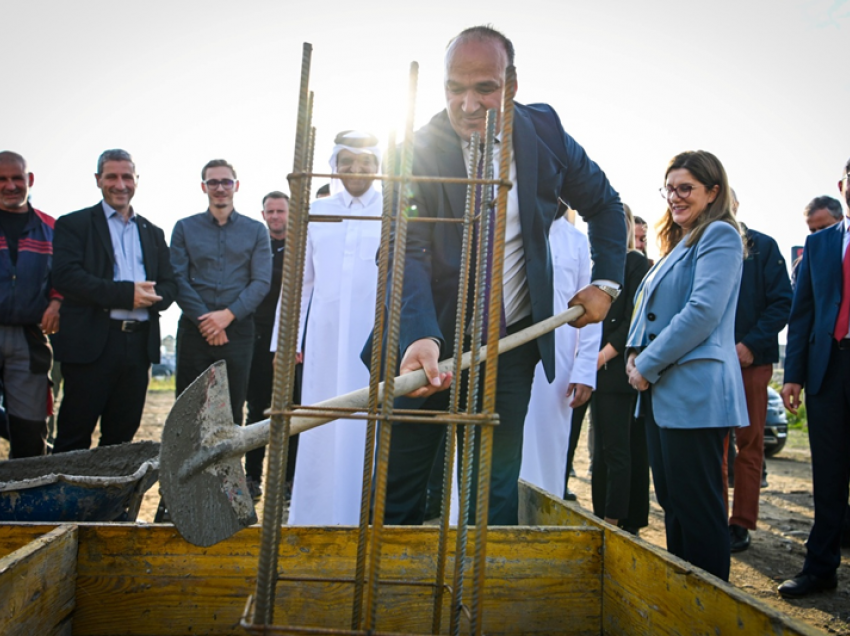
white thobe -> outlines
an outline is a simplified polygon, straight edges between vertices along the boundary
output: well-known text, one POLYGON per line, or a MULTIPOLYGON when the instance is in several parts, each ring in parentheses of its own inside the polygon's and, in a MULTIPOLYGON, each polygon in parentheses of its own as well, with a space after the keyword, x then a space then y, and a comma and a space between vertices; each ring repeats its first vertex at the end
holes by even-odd
MULTIPOLYGON (((360 360, 360 353, 373 327, 376 296, 377 271, 376 257, 380 242, 381 222, 348 220, 340 222, 309 222, 302 296, 302 322, 299 340, 301 344, 306 316, 306 338, 303 349, 302 404, 309 405, 367 386, 369 382, 369 370, 360 360)), ((289 521, 292 525, 357 525, 359 521, 366 428, 363 420, 338 420, 300 434, 289 521)), ((363 197, 354 200, 347 191, 313 202, 310 215, 352 215, 380 217, 382 209, 382 195, 372 187, 363 197)))
MULTIPOLYGON (((596 388, 596 365, 603 324, 596 323, 578 330, 566 324, 555 331, 556 363, 556 378, 549 384, 541 363, 537 364, 524 430, 523 453, 520 477, 560 498, 564 491, 566 464, 573 409, 568 405, 573 398, 566 395, 569 383, 580 383, 596 388)), ((590 259, 587 238, 564 218, 554 222, 550 231, 549 240, 554 272, 554 314, 568 310, 569 301, 576 292, 590 282, 590 259)))

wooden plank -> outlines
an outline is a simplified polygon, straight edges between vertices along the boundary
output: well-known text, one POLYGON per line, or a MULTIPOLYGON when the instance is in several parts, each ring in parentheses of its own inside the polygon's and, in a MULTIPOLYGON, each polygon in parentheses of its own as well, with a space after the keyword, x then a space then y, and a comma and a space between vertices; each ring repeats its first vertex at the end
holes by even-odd
POLYGON ((563 500, 523 480, 519 480, 519 524, 523 526, 548 525, 556 526, 599 527, 597 521, 589 515, 576 503, 563 500))
POLYGON ((70 617, 75 605, 76 562, 78 534, 75 526, 59 526, 0 559, 0 597, 3 601, 0 611, 0 634, 7 636, 31 636, 35 635, 62 636, 70 634, 70 617))
POLYGON ((606 531, 603 604, 604 633, 612 635, 675 635, 694 632, 694 625, 702 626, 699 633, 728 634, 769 634, 773 636, 809 636, 826 633, 785 615, 698 568, 644 542, 640 544, 622 532, 606 531))
POLYGON ((609 636, 625 636, 699 634, 769 634, 773 636, 812 636, 826 633, 789 617, 749 595, 657 547, 603 522, 577 506, 557 498, 525 482, 520 482, 520 508, 524 523, 566 523, 603 529, 604 558, 603 567, 603 633, 609 636))
POLYGON ((46 526, 42 524, 22 523, 4 523, 0 525, 0 557, 4 557, 19 549, 35 539, 49 532, 57 526, 55 525, 46 526))
MULTIPOLYGON (((261 530, 255 526, 216 546, 201 548, 185 543, 170 526, 128 527, 90 525, 81 527, 77 610, 74 628, 75 636, 93 636, 109 634, 158 635, 234 633, 248 594, 253 594, 261 530)), ((492 636, 519 634, 600 634, 601 624, 601 532, 596 529, 556 528, 491 528, 488 534, 488 574, 485 595, 485 632, 492 636)), ((348 528, 283 528, 279 567, 288 576, 353 577, 356 555, 356 530, 348 528)), ((347 628, 351 613, 352 587, 349 583, 282 582, 278 587, 275 624, 347 628)), ((387 528, 383 547, 382 578, 431 583, 434 577, 437 528, 387 528)), ((383 586, 380 592, 378 629, 422 634, 430 632, 431 587, 383 586)))

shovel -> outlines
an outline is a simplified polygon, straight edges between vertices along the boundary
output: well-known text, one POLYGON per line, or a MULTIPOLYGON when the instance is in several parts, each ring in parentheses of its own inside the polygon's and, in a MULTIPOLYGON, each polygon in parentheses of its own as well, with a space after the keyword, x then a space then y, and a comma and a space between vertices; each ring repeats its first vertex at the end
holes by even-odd
MULTIPOLYGON (((160 487, 172 521, 184 539, 195 545, 208 546, 216 544, 257 521, 255 509, 249 493, 241 459, 246 452, 266 445, 269 439, 270 419, 243 427, 235 426, 232 420, 225 361, 219 361, 208 368, 177 398, 163 428, 160 456, 160 487)), ((585 308, 578 305, 562 313, 499 340, 498 351, 505 353, 582 316, 585 308)), ((370 391, 367 387, 315 404, 319 408, 346 408, 367 409, 370 391)), ((290 436, 300 433, 337 419, 333 417, 310 415, 310 411, 297 410, 291 418, 290 436)), ((423 370, 396 377, 394 397, 405 395, 429 383, 423 370)), ((446 359, 439 363, 440 372, 454 371, 455 359, 446 359)), ((471 352, 462 356, 462 369, 471 366, 471 352)), ((480 349, 479 360, 486 359, 486 345, 480 349)), ((379 401, 383 400, 384 382, 378 387, 379 401)))

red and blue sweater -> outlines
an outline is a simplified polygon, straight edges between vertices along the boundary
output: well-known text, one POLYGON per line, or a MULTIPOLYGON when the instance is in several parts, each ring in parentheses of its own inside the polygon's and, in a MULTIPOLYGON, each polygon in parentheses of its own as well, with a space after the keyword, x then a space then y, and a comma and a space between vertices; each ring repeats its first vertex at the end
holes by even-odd
POLYGON ((18 241, 18 249, 17 262, 13 265, 5 235, 0 231, 0 325, 32 325, 40 323, 45 310, 51 299, 62 299, 61 295, 53 289, 51 280, 54 218, 32 207, 33 213, 30 217, 18 241))

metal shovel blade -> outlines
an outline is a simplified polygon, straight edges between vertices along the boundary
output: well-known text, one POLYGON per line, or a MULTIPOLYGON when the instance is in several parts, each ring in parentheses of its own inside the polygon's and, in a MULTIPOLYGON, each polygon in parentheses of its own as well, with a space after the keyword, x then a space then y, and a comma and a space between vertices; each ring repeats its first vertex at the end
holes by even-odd
POLYGON ((239 456, 225 459, 184 480, 177 479, 177 471, 182 464, 202 447, 211 445, 236 435, 240 428, 233 423, 225 362, 219 361, 212 365, 191 384, 177 399, 168 417, 163 432, 160 456, 161 476, 161 492, 173 522, 182 536, 193 545, 211 546, 231 536, 243 528, 258 521, 239 456))

